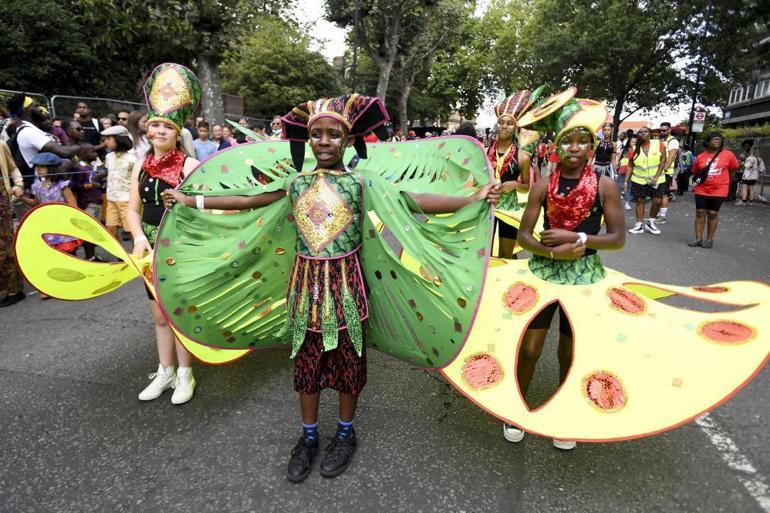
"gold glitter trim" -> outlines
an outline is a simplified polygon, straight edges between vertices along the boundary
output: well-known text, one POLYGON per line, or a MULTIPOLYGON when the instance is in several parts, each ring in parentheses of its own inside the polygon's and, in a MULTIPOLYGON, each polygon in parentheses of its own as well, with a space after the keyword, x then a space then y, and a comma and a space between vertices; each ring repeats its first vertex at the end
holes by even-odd
POLYGON ((297 228, 301 236, 311 250, 316 254, 320 252, 348 227, 355 217, 348 206, 321 173, 298 200, 294 208, 297 228))

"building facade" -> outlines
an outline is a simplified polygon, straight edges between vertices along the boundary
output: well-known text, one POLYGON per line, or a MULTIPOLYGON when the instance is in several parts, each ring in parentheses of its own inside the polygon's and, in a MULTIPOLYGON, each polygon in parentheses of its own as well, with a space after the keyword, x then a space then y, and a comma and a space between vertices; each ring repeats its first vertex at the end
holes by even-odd
POLYGON ((763 57, 761 67, 753 72, 754 80, 749 84, 736 86, 731 91, 724 110, 722 125, 729 128, 736 128, 744 126, 760 125, 770 123, 770 28, 761 35, 755 50, 763 57))

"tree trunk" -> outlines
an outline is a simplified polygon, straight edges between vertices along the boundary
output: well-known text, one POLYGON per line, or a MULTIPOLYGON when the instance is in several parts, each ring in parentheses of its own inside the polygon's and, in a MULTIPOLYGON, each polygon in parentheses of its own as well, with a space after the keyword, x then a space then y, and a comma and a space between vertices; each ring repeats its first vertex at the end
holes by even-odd
POLYGON ((212 125, 224 123, 224 109, 221 85, 221 80, 217 62, 209 56, 203 53, 199 53, 197 57, 198 67, 198 76, 200 80, 202 97, 201 101, 202 111, 202 115, 207 122, 212 125))
POLYGON ((620 129, 621 117, 623 108, 625 101, 625 97, 617 98, 613 118, 614 134, 612 136, 616 138, 619 133, 620 129))
POLYGON ((401 97, 400 97, 398 106, 399 128, 405 135, 408 131, 408 102, 413 83, 414 78, 413 75, 411 79, 404 79, 402 83, 401 97))
POLYGON ((386 104, 386 96, 390 78, 394 65, 394 59, 390 58, 382 63, 379 67, 379 78, 377 88, 377 96, 386 104))

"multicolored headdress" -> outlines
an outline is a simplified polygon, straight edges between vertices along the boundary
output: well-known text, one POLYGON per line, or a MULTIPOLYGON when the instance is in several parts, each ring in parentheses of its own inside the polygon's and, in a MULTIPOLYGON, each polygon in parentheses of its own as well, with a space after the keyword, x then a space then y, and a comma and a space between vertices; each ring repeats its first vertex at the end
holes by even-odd
POLYGON ((201 89, 199 81, 193 72, 184 66, 174 63, 163 63, 156 67, 152 72, 143 87, 148 110, 147 123, 160 120, 170 123, 180 132, 185 121, 194 113, 201 99, 201 89))
POLYGON ((524 111, 528 104, 532 93, 528 90, 521 90, 507 97, 499 104, 495 105, 494 110, 495 114, 498 119, 503 116, 508 116, 516 120, 517 120, 524 111))
POLYGON ((390 118, 380 98, 364 96, 355 93, 333 98, 303 102, 281 118, 284 138, 290 141, 292 156, 296 170, 300 172, 304 157, 304 145, 309 137, 309 130, 313 123, 323 117, 331 118, 341 123, 347 130, 350 136, 355 137, 354 146, 360 158, 366 158, 366 145, 363 136, 373 131, 381 141, 387 139, 387 133, 383 126, 390 118))
POLYGON ((545 86, 543 85, 533 91, 525 90, 518 91, 507 97, 499 104, 495 105, 494 110, 496 116, 498 120, 504 116, 508 116, 513 119, 517 128, 517 135, 520 149, 529 153, 533 152, 541 136, 539 132, 532 130, 527 130, 521 129, 521 119, 536 106, 542 103, 542 96, 545 86))

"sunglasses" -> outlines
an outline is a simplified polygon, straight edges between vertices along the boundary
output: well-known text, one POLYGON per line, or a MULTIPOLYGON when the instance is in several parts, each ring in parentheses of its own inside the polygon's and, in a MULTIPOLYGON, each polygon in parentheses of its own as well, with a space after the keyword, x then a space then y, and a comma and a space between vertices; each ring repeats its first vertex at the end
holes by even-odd
POLYGON ((118 117, 117 119, 120 121, 126 121, 129 119, 126 117, 118 117))

